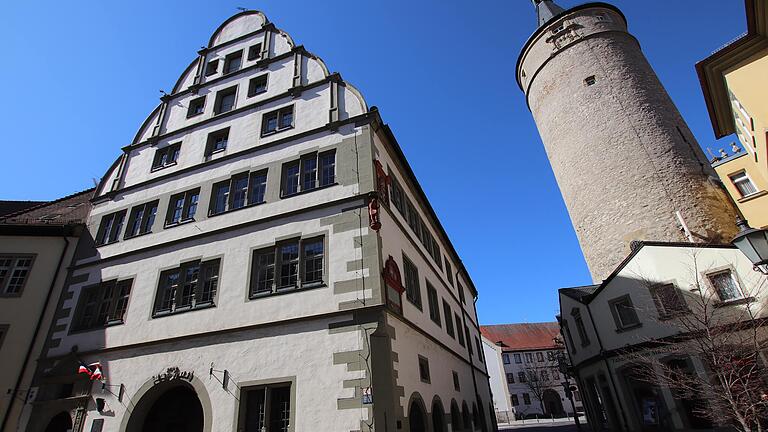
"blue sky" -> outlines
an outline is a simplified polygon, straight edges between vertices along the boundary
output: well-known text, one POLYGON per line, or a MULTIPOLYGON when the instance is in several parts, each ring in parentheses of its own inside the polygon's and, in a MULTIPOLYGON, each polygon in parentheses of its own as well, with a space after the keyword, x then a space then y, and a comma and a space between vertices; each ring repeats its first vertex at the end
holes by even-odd
MULTIPOLYGON (((129 142, 148 113, 157 105, 161 89, 168 91, 217 26, 241 7, 262 10, 269 19, 354 84, 390 125, 480 292, 478 308, 482 324, 552 320, 557 310, 556 288, 586 284, 591 281, 534 123, 513 76, 519 50, 536 26, 530 0, 474 0, 260 1, 135 1, 126 2, 59 1, 8 2, 0 19, 0 35, 7 49, 0 75, 7 103, 0 105, 3 156, 0 160, 0 199, 48 200, 91 187, 129 142)), ((693 64, 746 30, 743 5, 741 0, 670 1, 666 0, 614 0, 628 18, 630 28, 703 147, 720 148, 728 141, 715 143, 693 64)), ((575 6, 581 1, 559 0, 563 7, 575 6)))

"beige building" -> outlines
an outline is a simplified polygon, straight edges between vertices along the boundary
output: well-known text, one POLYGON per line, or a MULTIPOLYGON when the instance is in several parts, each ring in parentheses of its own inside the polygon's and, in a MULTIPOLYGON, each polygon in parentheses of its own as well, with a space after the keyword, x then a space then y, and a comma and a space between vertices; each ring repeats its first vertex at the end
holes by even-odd
POLYGON ((27 202, 0 202, 0 208, 18 209, 0 216, 0 365, 0 431, 16 431, 24 407, 36 397, 32 387, 32 379, 61 294, 68 274, 68 268, 79 245, 79 238, 84 229, 93 189, 50 202, 31 203, 27 202))
POLYGON ((766 82, 768 75, 768 0, 745 0, 747 31, 744 35, 724 46, 696 65, 705 99, 716 137, 721 138, 735 134, 738 142, 727 148, 719 149, 711 163, 744 217, 755 227, 768 227, 768 86, 766 82))

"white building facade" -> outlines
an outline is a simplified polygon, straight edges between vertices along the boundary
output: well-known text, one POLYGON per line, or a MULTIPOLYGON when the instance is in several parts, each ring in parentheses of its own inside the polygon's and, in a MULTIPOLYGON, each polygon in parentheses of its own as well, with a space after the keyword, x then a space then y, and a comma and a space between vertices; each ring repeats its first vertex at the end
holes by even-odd
POLYGON ((157 430, 214 431, 351 431, 492 430, 495 425, 475 306, 477 292, 391 132, 358 91, 256 11, 245 11, 222 23, 107 172, 98 187, 88 225, 94 247, 80 249, 75 257, 36 379, 37 399, 26 407, 27 430, 122 431, 157 430), (98 365, 103 378, 88 380, 98 365), (464 407, 457 420, 454 407, 464 407), (76 373, 82 365, 89 373, 76 373))

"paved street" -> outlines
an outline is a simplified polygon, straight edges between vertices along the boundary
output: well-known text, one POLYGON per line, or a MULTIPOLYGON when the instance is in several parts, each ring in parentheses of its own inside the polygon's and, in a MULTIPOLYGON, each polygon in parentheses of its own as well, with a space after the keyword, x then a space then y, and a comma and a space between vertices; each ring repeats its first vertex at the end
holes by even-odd
MULTIPOLYGON (((534 423, 529 425, 500 426, 499 430, 502 431, 529 432, 536 432, 540 431, 545 432, 577 432, 576 426, 572 424, 554 423, 542 423, 538 424, 534 423)), ((582 430, 586 430, 583 427, 582 430)))

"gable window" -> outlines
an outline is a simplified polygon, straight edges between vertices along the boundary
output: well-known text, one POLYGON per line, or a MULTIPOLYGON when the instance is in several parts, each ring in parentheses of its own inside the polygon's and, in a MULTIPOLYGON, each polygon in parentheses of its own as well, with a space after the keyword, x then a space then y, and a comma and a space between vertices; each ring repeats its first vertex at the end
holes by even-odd
POLYGON ((215 101, 214 110, 214 114, 219 114, 230 111, 234 109, 236 100, 237 86, 233 86, 226 89, 221 90, 217 92, 215 101))
POLYGON ((85 330, 123 323, 133 279, 119 280, 114 280, 102 282, 98 284, 83 288, 80 294, 74 328, 76 330, 85 330))
POLYGON ((406 293, 406 298, 415 306, 420 310, 422 309, 422 302, 419 281, 419 277, 418 270, 414 264, 403 254, 404 273, 406 293))
POLYGON ((281 196, 285 197, 297 194, 303 192, 335 184, 335 151, 330 151, 317 154, 315 153, 302 157, 300 160, 287 163, 283 165, 283 174, 281 192, 281 196))
POLYGON ((514 358, 514 362, 517 364, 521 364, 522 362, 522 358, 520 353, 515 353, 513 354, 514 358))
POLYGON ((454 285, 453 272, 451 263, 449 262, 447 256, 445 259, 444 257, 445 264, 445 268, 447 279, 450 285, 452 286, 454 285))
POLYGON ((224 65, 224 69, 223 73, 226 74, 232 73, 237 71, 241 68, 243 51, 241 50, 230 54, 225 57, 224 65))
POLYGON ((742 197, 746 197, 754 194, 758 192, 758 190, 756 186, 746 172, 742 171, 742 172, 736 174, 728 175, 731 181, 737 189, 742 197))
POLYGON ((280 383, 263 386, 247 387, 243 388, 240 398, 240 415, 238 431, 281 432, 287 432, 292 431, 291 383, 280 383))
POLYGON ((125 234, 126 239, 140 235, 150 233, 155 220, 159 200, 154 201, 139 205, 132 208, 128 222, 128 227, 125 234))
POLYGON ((455 391, 460 391, 460 382, 458 373, 456 371, 452 371, 453 381, 455 391))
POLYGON ((447 333, 451 338, 455 338, 454 327, 452 316, 452 311, 450 305, 443 299, 442 301, 444 317, 445 317, 446 329, 447 333))
POLYGON ((248 94, 248 98, 267 91, 267 74, 257 77, 253 78, 249 81, 248 94))
POLYGON ((187 118, 190 118, 199 115, 203 114, 205 106, 206 96, 201 96, 190 101, 187 113, 187 118))
POLYGON ((0 256, 0 296, 13 296, 20 295, 28 278, 34 259, 32 255, 25 255, 21 256, 0 256))
POLYGON ((613 315, 614 320, 618 329, 620 330, 632 328, 638 326, 640 322, 629 295, 625 295, 609 301, 609 306, 613 315))
POLYGON ((99 229, 97 233, 96 240, 96 245, 104 245, 118 241, 126 213, 126 210, 120 211, 108 214, 102 217, 99 229))
POLYGON ((220 60, 216 59, 208 62, 206 66, 206 70, 205 75, 208 76, 212 75, 216 73, 218 69, 219 61, 220 60))
POLYGON ((465 346, 464 341, 464 334, 462 330, 461 329, 461 319, 458 314, 455 313, 454 315, 456 327, 456 331, 459 343, 463 348, 465 346))
POLYGON ((730 270, 725 270, 706 275, 710 282, 710 283, 717 293, 721 301, 729 301, 743 298, 744 296, 741 288, 734 276, 730 270))
POLYGON ((292 105, 264 114, 262 121, 262 131, 261 135, 264 136, 268 135, 292 128, 294 125, 293 107, 292 105))
POLYGON ((247 172, 235 175, 229 179, 213 185, 209 213, 210 216, 233 210, 263 203, 265 199, 267 176, 267 170, 262 170, 250 173, 247 172))
POLYGON ((180 151, 181 143, 174 143, 176 144, 169 145, 163 148, 160 148, 156 150, 152 166, 152 170, 156 170, 171 166, 176 164, 180 151))
POLYGON ((166 214, 166 226, 177 224, 188 221, 193 220, 197 209, 200 189, 196 188, 185 192, 173 195, 171 197, 168 210, 166 214))
POLYGON ((426 383, 430 383, 430 375, 429 364, 428 359, 420 355, 419 354, 418 360, 420 380, 426 383))
POLYGON ((197 308, 213 306, 219 283, 219 275, 220 259, 213 259, 202 262, 198 260, 184 263, 179 267, 163 271, 160 275, 160 279, 154 308, 153 316, 158 316, 186 311, 197 308))
POLYGON ((205 154, 206 157, 218 152, 223 151, 227 148, 228 142, 229 127, 221 130, 210 133, 207 140, 205 154))
POLYGON ((324 282, 324 237, 318 237, 309 239, 298 239, 282 242, 270 247, 254 251, 252 257, 250 291, 251 298, 292 289, 321 286, 324 282))
POLYGON ((579 308, 574 308, 571 313, 574 319, 577 329, 578 334, 581 341, 581 346, 586 346, 590 344, 590 340, 589 340, 580 310, 579 308))
POLYGON ((426 281, 426 285, 428 297, 428 302, 430 319, 434 322, 439 326, 441 326, 440 307, 438 302, 438 298, 436 290, 429 281, 426 281))
POLYGON ((519 406, 519 402, 518 395, 516 394, 512 394, 511 397, 511 402, 513 406, 519 406))
POLYGON ((260 58, 261 56, 261 47, 262 47, 261 43, 259 43, 249 47, 248 52, 247 60, 255 60, 260 58))
POLYGON ((688 309, 685 300, 682 294, 675 285, 670 283, 670 284, 659 285, 651 287, 650 290, 651 294, 660 317, 665 318, 673 316, 679 313, 685 313, 688 309))
POLYGON ((507 383, 509 384, 513 384, 515 383, 514 374, 512 373, 506 373, 507 383))

